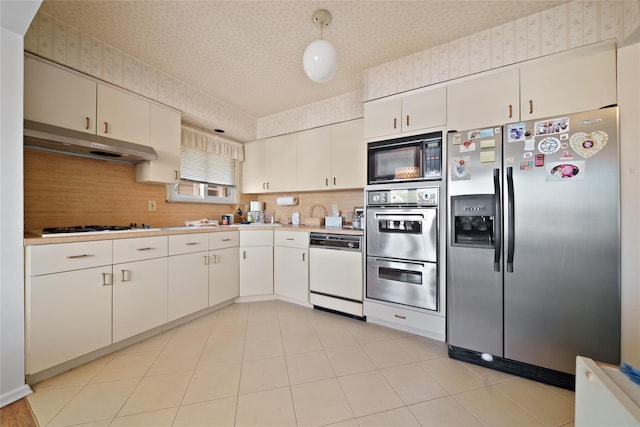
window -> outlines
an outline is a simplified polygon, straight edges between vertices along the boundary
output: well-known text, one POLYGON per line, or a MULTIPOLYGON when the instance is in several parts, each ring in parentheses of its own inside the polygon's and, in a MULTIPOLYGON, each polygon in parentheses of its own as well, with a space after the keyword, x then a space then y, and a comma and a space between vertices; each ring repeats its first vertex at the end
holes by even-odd
POLYGON ((217 154, 188 147, 181 145, 180 160, 181 179, 179 183, 167 186, 167 201, 178 202, 212 203, 231 204, 236 203, 236 171, 238 164, 237 160, 217 154))

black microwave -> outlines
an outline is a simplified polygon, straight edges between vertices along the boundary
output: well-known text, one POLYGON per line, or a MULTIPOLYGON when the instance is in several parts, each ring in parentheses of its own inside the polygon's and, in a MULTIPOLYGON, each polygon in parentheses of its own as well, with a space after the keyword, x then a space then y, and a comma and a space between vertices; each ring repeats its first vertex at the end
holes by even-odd
POLYGON ((435 180, 442 180, 442 132, 435 132, 426 134, 368 143, 367 151, 368 167, 368 184, 377 184, 399 182, 435 180))

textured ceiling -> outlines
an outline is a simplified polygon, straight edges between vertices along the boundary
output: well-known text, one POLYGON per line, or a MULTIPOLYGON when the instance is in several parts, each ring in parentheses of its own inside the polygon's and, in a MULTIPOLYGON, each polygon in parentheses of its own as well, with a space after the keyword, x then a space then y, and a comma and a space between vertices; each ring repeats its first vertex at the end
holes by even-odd
POLYGON ((369 68, 559 5, 568 1, 362 1, 148 1, 44 0, 41 10, 211 95, 215 98, 258 118, 349 92, 360 88, 362 72, 369 68), (310 22, 313 12, 321 8, 327 8, 333 15, 333 21, 324 31, 324 38, 334 44, 340 57, 337 75, 328 83, 318 84, 307 79, 302 68, 302 56, 307 44, 320 37, 320 30, 310 22))

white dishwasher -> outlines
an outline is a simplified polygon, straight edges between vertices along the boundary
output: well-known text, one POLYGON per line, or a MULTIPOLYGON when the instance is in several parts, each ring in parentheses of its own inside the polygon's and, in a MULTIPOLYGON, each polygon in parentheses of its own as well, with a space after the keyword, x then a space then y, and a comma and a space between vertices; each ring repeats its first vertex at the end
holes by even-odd
POLYGON ((321 233, 311 233, 309 248, 310 303, 315 307, 348 314, 363 319, 363 266, 362 237, 357 235, 321 233))

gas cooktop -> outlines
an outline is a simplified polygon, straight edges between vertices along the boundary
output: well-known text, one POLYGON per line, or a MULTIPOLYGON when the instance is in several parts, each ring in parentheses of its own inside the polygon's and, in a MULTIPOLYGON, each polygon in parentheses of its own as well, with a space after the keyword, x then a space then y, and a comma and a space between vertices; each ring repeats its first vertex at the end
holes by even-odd
POLYGON ((113 225, 99 226, 95 225, 83 226, 58 227, 44 228, 41 232, 42 237, 59 237, 74 236, 90 234, 100 234, 128 232, 133 232, 156 231, 161 230, 158 228, 151 228, 151 226, 147 224, 141 224, 141 226, 132 223, 128 226, 121 226, 113 225))

